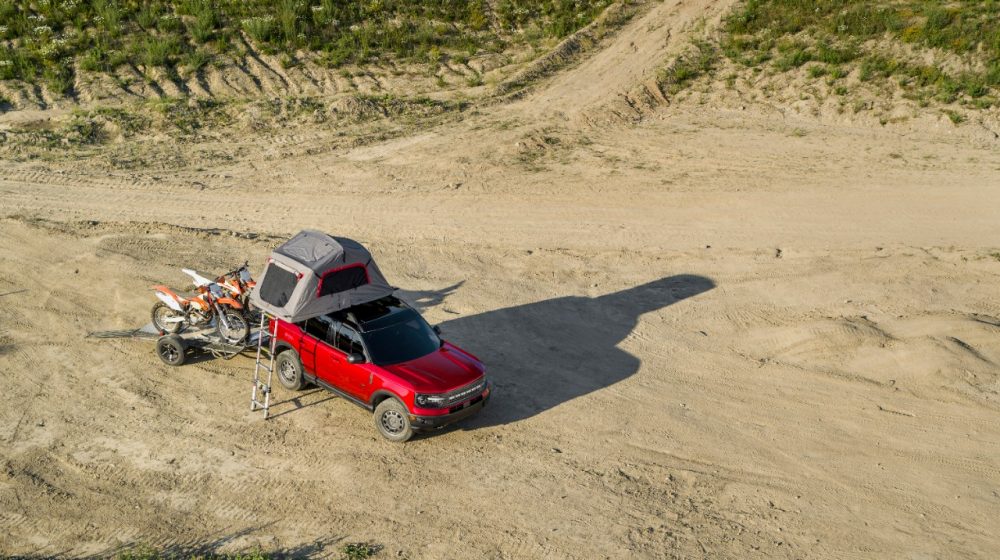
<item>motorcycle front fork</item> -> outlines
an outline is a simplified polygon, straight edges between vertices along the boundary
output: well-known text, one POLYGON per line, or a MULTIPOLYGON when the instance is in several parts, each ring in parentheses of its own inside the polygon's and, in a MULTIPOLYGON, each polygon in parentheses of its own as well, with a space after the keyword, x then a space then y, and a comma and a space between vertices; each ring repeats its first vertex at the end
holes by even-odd
POLYGON ((228 331, 231 327, 223 312, 221 308, 218 304, 213 304, 216 314, 218 320, 228 331))

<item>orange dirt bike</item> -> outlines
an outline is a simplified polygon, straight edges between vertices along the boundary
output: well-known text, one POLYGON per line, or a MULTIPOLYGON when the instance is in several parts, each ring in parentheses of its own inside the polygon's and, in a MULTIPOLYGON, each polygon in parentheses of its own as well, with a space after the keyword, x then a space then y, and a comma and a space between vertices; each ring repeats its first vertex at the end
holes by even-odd
POLYGON ((222 275, 215 280, 222 288, 230 293, 232 298, 240 302, 244 309, 244 314, 249 318, 252 310, 249 300, 249 296, 252 289, 256 284, 249 271, 249 263, 246 262, 238 268, 222 275))
POLYGON ((162 285, 152 286, 159 301, 152 307, 151 316, 154 327, 161 332, 170 334, 179 332, 184 326, 202 327, 213 324, 224 342, 235 345, 243 343, 249 333, 249 325, 243 314, 243 303, 226 295, 221 285, 208 279, 189 269, 181 269, 193 279, 197 293, 190 296, 183 296, 162 285))

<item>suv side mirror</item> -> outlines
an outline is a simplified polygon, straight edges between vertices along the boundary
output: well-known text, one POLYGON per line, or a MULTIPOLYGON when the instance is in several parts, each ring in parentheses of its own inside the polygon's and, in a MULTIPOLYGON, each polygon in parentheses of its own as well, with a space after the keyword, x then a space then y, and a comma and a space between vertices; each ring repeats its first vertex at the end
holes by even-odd
POLYGON ((435 324, 432 328, 436 335, 441 335, 441 330, 440 326, 436 325, 435 324))
POLYGON ((360 364, 366 362, 364 355, 359 353, 352 353, 348 355, 347 360, 349 364, 360 364))

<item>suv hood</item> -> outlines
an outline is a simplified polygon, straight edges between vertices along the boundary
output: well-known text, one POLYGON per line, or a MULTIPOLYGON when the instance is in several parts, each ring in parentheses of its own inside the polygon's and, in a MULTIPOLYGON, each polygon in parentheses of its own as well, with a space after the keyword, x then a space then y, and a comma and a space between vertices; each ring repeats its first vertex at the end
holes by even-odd
POLYGON ((480 362, 458 348, 446 342, 438 351, 416 359, 392 365, 380 366, 385 370, 403 380, 408 381, 416 392, 437 393, 447 392, 474 382, 483 375, 484 370, 480 362))

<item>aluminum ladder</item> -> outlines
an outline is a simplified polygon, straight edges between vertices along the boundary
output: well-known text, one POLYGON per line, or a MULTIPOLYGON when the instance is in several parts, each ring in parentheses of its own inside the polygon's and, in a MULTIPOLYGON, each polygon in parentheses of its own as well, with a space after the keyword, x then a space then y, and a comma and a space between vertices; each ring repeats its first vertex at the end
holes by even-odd
POLYGON ((259 408, 263 410, 265 421, 269 416, 269 410, 272 379, 275 366, 275 358, 279 320, 267 320, 271 317, 265 313, 261 312, 261 320, 258 332, 256 359, 250 407, 251 413, 259 408), (265 331, 268 336, 267 365, 262 360, 265 331), (267 382, 263 383, 262 370, 267 372, 267 382), (265 329, 265 322, 268 326, 266 332, 265 329), (273 333, 271 331, 273 324, 273 333))

